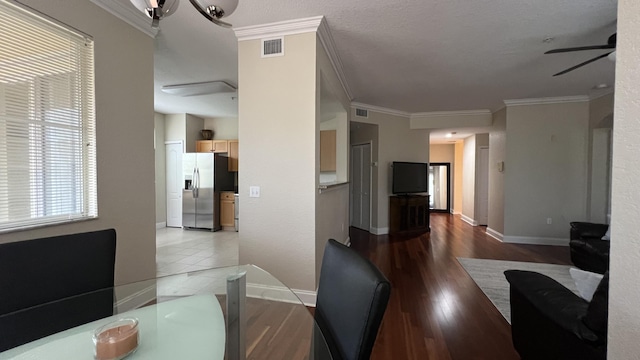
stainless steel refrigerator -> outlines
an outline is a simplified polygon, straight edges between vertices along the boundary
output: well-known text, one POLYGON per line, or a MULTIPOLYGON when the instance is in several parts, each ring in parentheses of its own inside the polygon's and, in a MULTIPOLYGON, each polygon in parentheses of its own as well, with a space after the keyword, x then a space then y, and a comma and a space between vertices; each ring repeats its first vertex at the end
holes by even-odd
POLYGON ((208 153, 184 153, 183 158, 183 178, 184 182, 183 195, 183 207, 182 222, 183 228, 206 229, 213 231, 220 230, 220 192, 233 190, 234 184, 233 173, 228 171, 228 158, 218 154, 208 153))

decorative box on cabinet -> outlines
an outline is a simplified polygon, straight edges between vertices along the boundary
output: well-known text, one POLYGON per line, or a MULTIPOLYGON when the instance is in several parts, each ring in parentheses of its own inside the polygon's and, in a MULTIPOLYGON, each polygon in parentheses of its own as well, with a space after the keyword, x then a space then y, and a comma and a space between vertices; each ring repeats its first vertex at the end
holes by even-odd
POLYGON ((220 199, 220 224, 224 230, 230 230, 234 229, 235 225, 234 212, 235 214, 235 198, 233 192, 222 192, 220 199))
POLYGON ((429 195, 405 195, 403 196, 390 196, 390 221, 389 234, 416 234, 430 231, 429 214, 429 195))

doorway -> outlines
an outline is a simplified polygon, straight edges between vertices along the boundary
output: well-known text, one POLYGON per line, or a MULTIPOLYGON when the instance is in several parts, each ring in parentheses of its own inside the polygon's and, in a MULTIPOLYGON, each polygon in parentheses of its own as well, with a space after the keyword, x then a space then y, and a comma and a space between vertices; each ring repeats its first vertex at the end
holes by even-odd
POLYGON ((182 163, 183 145, 181 141, 165 142, 166 160, 166 221, 167 227, 182 227, 182 189, 184 185, 182 177, 182 163))
POLYGON ((429 202, 431 212, 444 212, 449 213, 451 210, 451 184, 450 163, 429 163, 429 187, 428 191, 430 196, 429 202))
POLYGON ((370 232, 370 204, 371 198, 370 194, 371 188, 371 143, 355 145, 351 146, 351 172, 352 176, 351 197, 350 201, 351 207, 351 226, 370 232))

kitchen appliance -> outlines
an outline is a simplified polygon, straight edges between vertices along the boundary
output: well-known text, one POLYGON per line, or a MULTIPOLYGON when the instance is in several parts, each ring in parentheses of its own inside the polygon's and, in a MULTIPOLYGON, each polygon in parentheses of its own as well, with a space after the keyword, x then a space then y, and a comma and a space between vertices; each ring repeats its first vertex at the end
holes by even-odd
POLYGON ((234 221, 235 231, 238 232, 239 230, 239 195, 240 194, 236 193, 234 195, 234 221))
POLYGON ((185 187, 183 191, 183 205, 182 224, 184 229, 208 229, 212 231, 221 230, 220 219, 220 192, 233 190, 234 184, 233 173, 228 171, 228 158, 219 154, 207 153, 184 153, 183 158, 183 176, 185 187))

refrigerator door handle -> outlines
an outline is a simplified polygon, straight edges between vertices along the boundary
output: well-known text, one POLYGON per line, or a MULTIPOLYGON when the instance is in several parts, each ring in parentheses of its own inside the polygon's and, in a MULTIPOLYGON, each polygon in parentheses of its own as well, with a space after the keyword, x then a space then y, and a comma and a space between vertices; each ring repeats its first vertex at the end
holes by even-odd
POLYGON ((192 196, 193 198, 197 198, 197 185, 198 187, 196 174, 196 170, 195 166, 193 170, 192 181, 192 196))
POLYGON ((198 193, 200 188, 200 175, 199 170, 200 169, 196 168, 197 180, 197 184, 196 197, 200 196, 199 195, 198 193))

